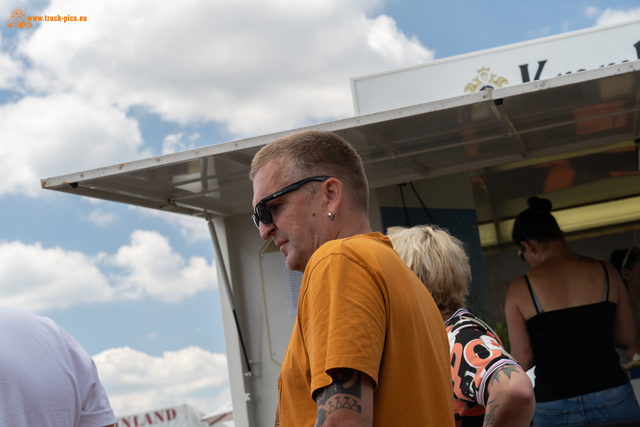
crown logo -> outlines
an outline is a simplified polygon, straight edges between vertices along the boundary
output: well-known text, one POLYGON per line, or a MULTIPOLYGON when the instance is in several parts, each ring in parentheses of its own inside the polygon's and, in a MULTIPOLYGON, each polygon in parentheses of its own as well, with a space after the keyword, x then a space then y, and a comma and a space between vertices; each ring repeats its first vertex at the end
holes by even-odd
POLYGON ((469 93, 473 93, 485 90, 485 89, 489 88, 493 89, 500 88, 508 84, 508 80, 504 78, 490 72, 490 68, 483 68, 477 71, 477 76, 469 83, 465 87, 464 92, 469 93))

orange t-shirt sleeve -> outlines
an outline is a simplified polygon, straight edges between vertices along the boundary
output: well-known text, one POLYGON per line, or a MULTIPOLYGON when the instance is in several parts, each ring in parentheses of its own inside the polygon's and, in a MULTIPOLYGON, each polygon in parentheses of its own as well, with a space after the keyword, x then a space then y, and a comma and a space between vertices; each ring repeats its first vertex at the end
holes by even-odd
POLYGON ((383 352, 387 326, 387 314, 386 293, 381 280, 358 260, 342 253, 334 253, 319 261, 311 273, 306 294, 303 301, 305 317, 302 321, 303 333, 311 370, 311 398, 315 391, 331 384, 333 379, 326 372, 331 369, 346 368, 358 370, 370 376, 377 386, 379 366, 383 352))

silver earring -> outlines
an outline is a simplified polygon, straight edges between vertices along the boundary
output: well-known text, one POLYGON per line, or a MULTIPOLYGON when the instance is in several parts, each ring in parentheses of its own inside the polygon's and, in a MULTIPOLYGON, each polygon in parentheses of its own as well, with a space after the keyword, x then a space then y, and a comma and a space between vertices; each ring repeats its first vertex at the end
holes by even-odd
POLYGON ((329 218, 334 219, 335 219, 335 214, 334 216, 330 210, 328 213, 329 218))

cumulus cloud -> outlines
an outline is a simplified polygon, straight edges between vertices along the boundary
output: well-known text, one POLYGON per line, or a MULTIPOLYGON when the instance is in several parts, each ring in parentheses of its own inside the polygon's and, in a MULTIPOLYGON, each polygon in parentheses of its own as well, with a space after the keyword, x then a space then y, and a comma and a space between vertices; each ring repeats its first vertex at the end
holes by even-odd
POLYGON ((398 29, 395 20, 385 15, 381 15, 374 19, 369 19, 362 16, 360 20, 367 41, 367 45, 390 63, 403 64, 408 64, 415 63, 417 59, 426 56, 428 57, 428 53, 415 36, 409 39, 398 29))
POLYGON ((11 307, 33 312, 40 312, 50 308, 65 308, 73 305, 101 301, 108 301, 114 298, 115 291, 99 268, 98 257, 91 257, 79 252, 67 251, 58 247, 45 249, 38 243, 29 246, 20 242, 0 242, 0 306, 11 307))
POLYGON ((31 10, 32 7, 38 7, 38 0, 0 0, 0 10, 5 11, 12 11, 15 7, 20 7, 24 10, 31 10))
MULTIPOLYGON (((24 73, 25 66, 22 62, 11 57, 7 52, 8 48, 7 44, 0 33, 0 89, 5 90, 15 88, 18 84, 19 79, 24 73)), ((0 9, 1 10, 7 10, 5 9, 0 9)))
POLYGON ((184 215, 179 215, 169 212, 145 208, 135 207, 132 206, 131 209, 138 212, 141 217, 155 217, 160 218, 179 229, 181 236, 191 243, 204 240, 208 240, 211 239, 206 221, 202 218, 198 218, 184 215))
POLYGON ((619 10, 608 8, 599 16, 596 22, 596 26, 610 25, 625 22, 632 20, 640 19, 640 7, 626 10, 619 10))
POLYGON ((98 369, 101 381, 107 392, 112 407, 117 416, 121 416, 184 403, 188 403, 204 412, 214 410, 222 401, 229 398, 227 360, 225 355, 212 353, 197 347, 190 347, 175 351, 167 351, 160 357, 155 357, 127 347, 109 349, 93 357, 98 369))
MULTIPOLYGON (((303 3, 293 0, 262 0, 203 2, 192 0, 181 2, 78 2, 70 0, 53 0, 43 8, 42 3, 19 3, 28 14, 87 16, 87 22, 60 23, 42 22, 8 42, 0 39, 0 89, 9 88, 25 96, 21 100, 0 106, 0 140, 12 142, 0 147, 0 196, 7 194, 44 195, 38 179, 119 163, 153 155, 144 145, 137 120, 125 115, 132 106, 159 115, 165 121, 182 124, 218 123, 235 138, 260 134, 353 115, 349 77, 430 61, 435 55, 416 38, 407 38, 388 15, 374 15, 382 0, 358 0, 346 3, 338 0, 311 0, 303 3)), ((165 137, 162 148, 163 154, 194 147, 194 136, 177 133, 165 137)))
POLYGON ((585 16, 590 17, 592 17, 597 15, 600 13, 600 9, 594 6, 587 6, 585 10, 585 16))
POLYGON ((14 103, 0 105, 0 141, 4 141, 0 146, 0 196, 6 194, 36 196, 43 194, 39 179, 99 167, 152 155, 141 149, 143 144, 138 123, 113 106, 95 104, 82 97, 71 94, 55 94, 44 97, 27 96, 14 103))
POLYGON ((138 298, 148 295, 167 302, 175 302, 203 290, 211 288, 215 285, 216 268, 201 257, 192 257, 187 261, 179 254, 173 251, 167 239, 156 232, 136 230, 131 237, 131 245, 121 247, 116 254, 108 259, 109 264, 122 268, 126 273, 114 279, 119 289, 128 298, 138 298))
POLYGON ((217 284, 216 267, 201 257, 192 257, 187 260, 172 250, 167 239, 156 232, 137 230, 131 236, 131 243, 122 247, 113 255, 102 253, 92 256, 58 247, 44 248, 38 243, 30 245, 19 242, 0 242, 0 305, 16 308, 36 313, 55 308, 63 309, 74 305, 149 297, 168 302, 175 302, 205 289, 215 288, 217 284))
POLYGON ((180 133, 167 135, 164 139, 162 145, 162 154, 168 154, 186 150, 193 148, 195 146, 193 142, 201 137, 197 132, 185 138, 190 142, 184 142, 185 136, 182 132, 178 132, 180 133))
POLYGON ((42 23, 32 36, 21 43, 17 51, 34 65, 25 78, 29 89, 39 91, 64 90, 125 109, 133 105, 143 106, 167 120, 180 123, 213 121, 225 124, 231 133, 242 136, 298 126, 310 122, 351 115, 352 107, 349 77, 418 63, 433 59, 433 52, 426 48, 415 38, 408 39, 388 16, 367 17, 380 6, 380 0, 360 0, 346 3, 336 0, 317 0, 300 3, 294 0, 263 1, 255 0, 240 2, 233 0, 203 3, 196 0, 180 2, 135 2, 123 1, 79 3, 69 0, 53 0, 44 13, 67 13, 88 16, 88 22, 71 24, 80 38, 62 45, 50 36, 51 23, 42 23))
POLYGON ((105 226, 109 223, 115 219, 115 214, 108 212, 103 212, 97 208, 91 212, 87 218, 87 220, 99 226, 105 226))

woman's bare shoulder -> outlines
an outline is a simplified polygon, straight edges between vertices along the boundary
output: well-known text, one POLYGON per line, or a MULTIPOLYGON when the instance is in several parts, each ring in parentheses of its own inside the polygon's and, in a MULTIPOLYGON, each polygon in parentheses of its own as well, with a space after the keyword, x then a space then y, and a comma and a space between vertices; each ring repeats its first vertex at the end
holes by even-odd
POLYGON ((507 290, 507 301, 511 300, 512 302, 516 302, 521 299, 523 294, 525 294, 527 290, 526 285, 526 281, 524 276, 521 276, 512 281, 507 290))
POLYGON ((610 288, 610 295, 609 300, 614 302, 618 301, 620 293, 625 289, 625 286, 622 278, 617 270, 610 262, 604 261, 604 265, 606 266, 609 280, 610 288))

